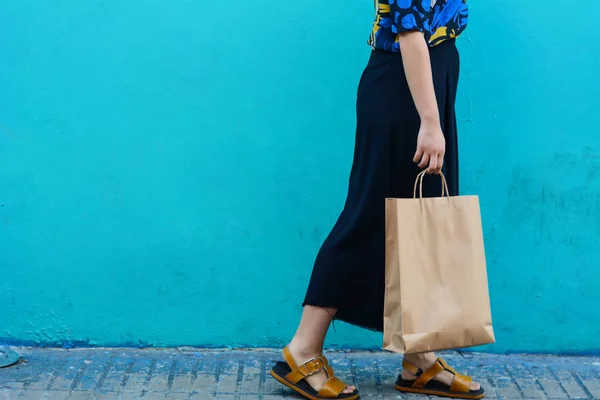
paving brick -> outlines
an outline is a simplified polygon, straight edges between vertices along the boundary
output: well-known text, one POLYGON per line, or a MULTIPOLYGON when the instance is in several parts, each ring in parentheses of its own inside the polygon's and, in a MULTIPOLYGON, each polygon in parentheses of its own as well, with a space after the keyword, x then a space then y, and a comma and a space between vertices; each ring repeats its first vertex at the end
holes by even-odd
POLYGON ((479 379, 478 382, 484 387, 485 393, 485 398, 488 399, 498 399, 499 397, 498 393, 494 385, 496 385, 495 384, 492 379, 486 376, 484 379, 479 379))
MULTIPOLYGON (((380 394, 382 389, 382 385, 376 383, 375 376, 370 376, 368 377, 364 376, 358 378, 359 384, 359 389, 362 397, 364 395, 374 395, 376 396, 380 394)), ((345 383, 350 384, 346 379, 345 383)))
POLYGON ((153 375, 150 379, 150 380, 146 387, 147 390, 153 392, 163 392, 167 391, 168 387, 168 375, 153 375))
POLYGON ((388 376, 384 377, 381 377, 380 383, 381 387, 381 394, 384 396, 395 396, 399 394, 399 393, 395 388, 395 384, 397 377, 395 376, 393 377, 388 376))
POLYGON ((107 360, 100 357, 95 357, 89 360, 83 360, 86 367, 78 377, 76 377, 77 380, 73 390, 92 391, 97 387, 100 380, 105 377, 105 373, 110 369, 111 364, 110 359, 107 363, 107 360))
POLYGON ((174 399, 177 397, 173 396, 167 396, 167 392, 161 391, 163 392, 149 392, 144 395, 143 399, 146 400, 163 400, 168 398, 169 399, 174 399))
POLYGON ((218 382, 217 389, 217 393, 236 393, 238 388, 238 374, 234 375, 221 375, 218 382))
POLYGON ((523 397, 514 381, 510 377, 506 376, 500 376, 502 377, 491 378, 495 391, 498 395, 499 398, 506 399, 519 399, 523 397))
POLYGON ((37 375, 39 376, 32 377, 29 381, 27 387, 28 390, 46 390, 53 378, 53 374, 50 372, 45 372, 43 373, 37 375))
POLYGON ((266 378, 265 382, 264 380, 263 386, 262 393, 266 395, 277 396, 282 396, 283 394, 284 386, 278 382, 269 375, 267 373, 266 378))
POLYGON ((529 373, 534 377, 539 384, 541 389, 545 394, 547 398, 552 399, 570 399, 567 393, 562 386, 551 369, 543 365, 539 365, 528 369, 529 373))
POLYGON ((138 373, 130 375, 129 376, 125 385, 123 388, 123 391, 132 392, 136 392, 141 393, 141 391, 145 389, 149 378, 147 373, 138 373))
POLYGON ((118 397, 115 397, 119 400, 139 400, 141 397, 141 393, 128 391, 130 392, 125 392, 121 393, 118 397))
MULTIPOLYGON (((44 392, 43 390, 29 390, 22 392, 22 393, 18 398, 20 400, 39 400, 43 398, 44 392)), ((1 396, 2 391, 0 391, 0 400, 3 400, 2 394, 1 396)), ((12 396, 16 399, 17 398, 16 393, 12 396)))
POLYGON ((237 375, 240 364, 239 360, 235 359, 222 359, 220 364, 220 368, 219 373, 222 374, 233 375, 237 375))
MULTIPOLYGON (((255 356, 250 356, 245 360, 244 367, 244 375, 249 375, 253 374, 260 375, 260 374, 262 370, 262 365, 265 361, 255 356)), ((271 365, 268 366, 271 367, 271 365)))
POLYGON ((70 391, 87 367, 82 358, 68 356, 65 364, 58 367, 55 372, 56 376, 51 386, 51 389, 57 391, 70 391))
POLYGON ((60 376, 55 379, 53 384, 52 387, 53 390, 65 390, 69 391, 73 383, 73 377, 67 376, 60 376))
POLYGON ((574 373, 588 392, 589 392, 593 399, 600 399, 600 377, 596 377, 588 375, 580 372, 574 373))
POLYGON ((545 399, 546 395, 542 390, 540 385, 532 374, 530 374, 526 367, 519 365, 508 365, 507 370, 522 394, 525 398, 534 400, 537 399, 545 399))
POLYGON ((101 392, 97 392, 95 393, 96 397, 95 400, 115 400, 119 399, 119 395, 117 393, 111 392, 107 392, 105 393, 101 392))
POLYGON ((410 400, 420 400, 427 399, 430 397, 425 397, 421 395, 410 394, 402 393, 398 393, 396 397, 397 399, 410 400))
POLYGON ((562 387, 559 382, 553 379, 543 378, 538 380, 544 392, 548 398, 553 399, 569 399, 569 397, 565 390, 562 387))
POLYGON ((166 399, 171 400, 188 400, 190 396, 190 394, 180 393, 169 393, 166 397, 166 399))
POLYGON ((196 378, 192 384, 193 386, 193 390, 197 392, 212 393, 216 391, 216 379, 214 375, 210 375, 200 374, 196 378))
POLYGON ((25 381, 13 380, 5 382, 2 384, 2 388, 6 388, 14 391, 18 391, 22 389, 24 387, 25 381))
POLYGON ((192 393, 189 398, 189 400, 210 400, 217 399, 210 393, 192 393))
POLYGON ((73 390, 90 391, 94 391, 99 381, 102 376, 102 373, 98 373, 94 372, 95 373, 88 374, 82 379, 76 380, 73 385, 73 390))
MULTIPOLYGON (((125 380, 125 384, 122 389, 123 391, 140 393, 145 386, 156 363, 153 358, 142 359, 137 357, 130 360, 129 362, 121 366, 126 368, 122 371, 122 379, 125 380)), ((150 354, 149 356, 154 356, 154 354, 150 354)))
POLYGON ((123 389, 124 386, 123 383, 126 376, 124 372, 120 371, 111 371, 108 375, 103 381, 98 383, 98 386, 96 390, 103 392, 117 392, 123 389))
POLYGON ((200 353, 195 356, 197 362, 198 374, 213 374, 216 372, 219 361, 220 354, 206 353, 200 353))
POLYGON ((252 374, 248 375, 245 375, 241 383, 241 387, 240 391, 244 394, 249 394, 258 395, 260 392, 260 388, 261 382, 260 375, 252 374))
POLYGON ((50 390, 45 392, 44 391, 44 395, 41 400, 65 400, 69 397, 70 393, 70 391, 58 390, 50 390))
POLYGON ((587 394, 584 390, 582 386, 576 380, 571 372, 554 367, 550 367, 562 387, 571 399, 587 399, 589 398, 587 394))
POLYGON ((16 400, 16 393, 13 391, 9 389, 5 388, 1 389, 0 390, 0 400, 12 400, 14 397, 16 400))
POLYGON ((170 371, 176 368, 177 362, 170 357, 154 362, 151 366, 151 370, 153 375, 169 375, 170 371))
POLYGON ((194 389, 194 376, 190 373, 183 375, 174 375, 171 388, 171 392, 176 392, 191 393, 194 389))
POLYGON ((94 395, 93 391, 72 391, 69 397, 67 398, 70 400, 88 400, 95 399, 95 395, 94 395))

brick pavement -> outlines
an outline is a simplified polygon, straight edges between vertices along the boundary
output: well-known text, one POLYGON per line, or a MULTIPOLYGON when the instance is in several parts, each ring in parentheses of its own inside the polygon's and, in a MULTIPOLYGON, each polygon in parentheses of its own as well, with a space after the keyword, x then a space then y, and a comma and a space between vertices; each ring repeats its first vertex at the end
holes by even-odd
MULTIPOLYGON (((153 350, 121 349, 78 349, 72 350, 19 348, 19 352, 27 361, 16 366, 0 370, 0 400, 127 399, 223 399, 300 399, 268 376, 268 369, 279 357, 278 352, 270 350, 230 351, 187 349, 153 350)), ((460 371, 471 374, 483 384, 490 399, 600 399, 600 358, 584 358, 541 356, 504 356, 448 353, 443 356, 460 371)), ((373 352, 340 352, 327 353, 339 377, 359 387, 362 399, 426 399, 422 396, 402 395, 393 389, 393 384, 400 367, 400 357, 389 353, 373 352)))

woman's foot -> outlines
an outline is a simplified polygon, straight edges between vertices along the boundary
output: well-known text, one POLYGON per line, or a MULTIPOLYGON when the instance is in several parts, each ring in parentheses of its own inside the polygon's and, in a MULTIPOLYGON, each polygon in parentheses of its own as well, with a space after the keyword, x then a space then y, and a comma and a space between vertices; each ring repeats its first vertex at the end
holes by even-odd
MULTIPOLYGON (((421 354, 405 355, 405 360, 416 366, 425 372, 428 369, 436 362, 437 358, 434 353, 423 353, 421 354)), ((455 376, 449 371, 444 370, 432 379, 438 381, 446 385, 451 386, 455 376)), ((404 369, 401 374, 402 379, 409 380, 414 380, 418 377, 410 372, 404 369)), ((480 384, 476 382, 472 382, 470 390, 477 391, 481 388, 480 384)))
MULTIPOLYGON (((289 349, 292 356, 297 365, 300 365, 311 359, 316 358, 322 355, 322 351, 317 351, 317 349, 311 349, 305 346, 303 346, 294 339, 293 339, 289 345, 289 349)), ((311 387, 317 391, 321 390, 328 379, 326 372, 322 370, 313 375, 305 378, 305 380, 311 387)), ((355 386, 348 386, 341 392, 344 394, 351 394, 356 390, 355 386)))

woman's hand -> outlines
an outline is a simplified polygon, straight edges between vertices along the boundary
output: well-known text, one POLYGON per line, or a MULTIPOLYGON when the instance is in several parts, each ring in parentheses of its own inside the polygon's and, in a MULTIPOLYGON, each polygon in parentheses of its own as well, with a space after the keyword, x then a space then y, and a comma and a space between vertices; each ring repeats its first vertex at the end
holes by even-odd
POLYGON ((433 173, 438 174, 441 172, 443 165, 446 145, 444 136, 440 126, 439 122, 425 122, 424 120, 421 124, 417 142, 417 149, 413 161, 421 168, 427 168, 427 173, 431 174, 433 173))

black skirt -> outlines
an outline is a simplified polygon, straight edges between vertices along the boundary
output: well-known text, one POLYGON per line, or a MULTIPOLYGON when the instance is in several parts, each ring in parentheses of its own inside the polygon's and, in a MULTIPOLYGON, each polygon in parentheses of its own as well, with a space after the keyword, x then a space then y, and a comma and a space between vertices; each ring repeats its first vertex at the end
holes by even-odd
MULTIPOLYGON (((420 120, 405 77, 401 55, 374 51, 360 80, 357 99, 357 124, 353 165, 351 170, 347 200, 337 222, 318 253, 303 305, 310 305, 337 309, 336 319, 373 330, 383 331, 383 321, 385 270, 385 198, 412 198, 416 175, 421 171, 413 161, 420 124, 420 120)), ((451 195, 458 195, 458 150, 455 103, 459 72, 459 54, 453 39, 430 49, 434 85, 447 148, 444 169, 451 195)), ((424 179, 423 196, 440 196, 441 184, 438 177, 431 177, 424 179)))

